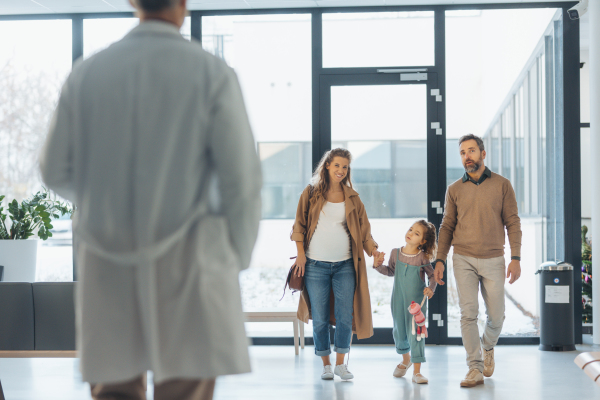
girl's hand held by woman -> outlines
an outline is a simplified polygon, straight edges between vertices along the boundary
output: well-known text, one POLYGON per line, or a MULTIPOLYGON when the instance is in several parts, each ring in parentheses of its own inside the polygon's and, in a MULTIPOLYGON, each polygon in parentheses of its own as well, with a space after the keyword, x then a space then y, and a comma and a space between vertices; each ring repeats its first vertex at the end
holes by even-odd
POLYGON ((372 267, 376 268, 382 265, 385 259, 385 253, 381 252, 376 256, 378 257, 374 257, 374 266, 372 267))

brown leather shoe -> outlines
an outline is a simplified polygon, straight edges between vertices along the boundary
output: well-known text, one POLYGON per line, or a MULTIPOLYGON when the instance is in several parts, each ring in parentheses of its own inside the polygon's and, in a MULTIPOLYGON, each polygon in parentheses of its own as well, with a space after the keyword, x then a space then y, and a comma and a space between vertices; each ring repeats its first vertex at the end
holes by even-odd
POLYGON ((483 384, 484 382, 484 378, 482 374, 478 369, 474 368, 470 369, 466 376, 464 380, 461 381, 460 386, 463 387, 474 387, 477 385, 483 384))

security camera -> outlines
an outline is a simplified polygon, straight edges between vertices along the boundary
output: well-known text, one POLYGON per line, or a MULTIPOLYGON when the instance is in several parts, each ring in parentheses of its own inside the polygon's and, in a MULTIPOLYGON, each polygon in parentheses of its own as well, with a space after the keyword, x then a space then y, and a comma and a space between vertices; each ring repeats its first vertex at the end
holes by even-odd
POLYGON ((568 13, 571 20, 575 20, 580 18, 587 12, 589 0, 582 0, 576 5, 568 10, 568 13))

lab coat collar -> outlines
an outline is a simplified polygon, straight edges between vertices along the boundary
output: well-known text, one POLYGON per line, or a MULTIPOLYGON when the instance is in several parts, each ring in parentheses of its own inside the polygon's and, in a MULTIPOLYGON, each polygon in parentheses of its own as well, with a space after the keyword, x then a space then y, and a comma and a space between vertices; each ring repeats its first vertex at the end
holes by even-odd
POLYGON ((127 36, 131 35, 146 34, 155 34, 166 35, 181 38, 183 38, 177 26, 171 23, 163 21, 157 20, 149 20, 142 22, 137 26, 131 30, 127 36))

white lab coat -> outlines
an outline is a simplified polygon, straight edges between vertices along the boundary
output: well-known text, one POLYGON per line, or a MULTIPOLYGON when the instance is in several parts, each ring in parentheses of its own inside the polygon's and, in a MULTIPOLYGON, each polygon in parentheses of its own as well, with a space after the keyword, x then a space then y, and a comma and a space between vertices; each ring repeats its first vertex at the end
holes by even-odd
POLYGON ((125 381, 152 369, 156 383, 175 378, 204 378, 250 371, 238 278, 239 271, 248 267, 260 220, 261 170, 236 74, 224 62, 202 50, 199 43, 186 41, 172 24, 154 21, 144 22, 107 49, 76 65, 64 85, 40 159, 41 174, 47 186, 77 205, 74 224, 76 261, 79 273, 76 294, 77 343, 83 380, 94 383, 125 381))

